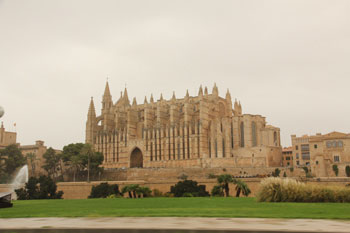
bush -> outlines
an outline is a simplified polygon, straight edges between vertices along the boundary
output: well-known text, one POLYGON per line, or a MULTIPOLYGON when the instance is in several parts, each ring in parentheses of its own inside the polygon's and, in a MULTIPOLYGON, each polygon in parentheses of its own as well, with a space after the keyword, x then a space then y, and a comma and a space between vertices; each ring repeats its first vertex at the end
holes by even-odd
POLYGON ((293 179, 267 178, 262 181, 260 188, 257 194, 257 200, 261 202, 342 202, 350 202, 350 189, 344 187, 336 186, 323 186, 307 184, 299 182, 293 179))
POLYGON ((112 195, 116 195, 116 196, 120 195, 119 188, 118 184, 110 185, 106 182, 104 183, 102 183, 96 186, 93 186, 89 197, 87 198, 106 198, 112 195))
POLYGON ((211 173, 209 174, 208 175, 208 179, 216 179, 217 177, 217 176, 211 173))
POLYGON ((63 192, 62 191, 56 192, 57 190, 57 186, 56 184, 50 177, 46 176, 41 176, 39 178, 31 177, 30 177, 24 188, 19 189, 15 190, 17 197, 18 200, 44 199, 61 199, 63 194, 63 192))
POLYGON ((223 197, 224 195, 224 193, 221 185, 218 185, 214 186, 211 192, 211 195, 214 196, 219 197, 223 197))
POLYGON ((185 194, 188 195, 187 193, 191 193, 193 197, 205 197, 209 196, 209 194, 205 189, 205 185, 197 185, 199 184, 195 181, 189 180, 185 180, 183 181, 179 181, 175 186, 171 186, 171 188, 170 193, 171 193, 176 197, 184 197, 185 194))
POLYGON ((338 176, 339 170, 337 165, 335 163, 332 167, 333 170, 336 176, 338 176))
POLYGON ((347 177, 350 177, 350 167, 348 164, 345 169, 345 174, 346 172, 347 177))
POLYGON ((157 189, 153 189, 153 196, 156 197, 163 197, 164 195, 161 191, 157 189))
POLYGON ((275 177, 279 177, 280 173, 281 172, 279 168, 276 168, 274 172, 272 172, 272 176, 275 177))

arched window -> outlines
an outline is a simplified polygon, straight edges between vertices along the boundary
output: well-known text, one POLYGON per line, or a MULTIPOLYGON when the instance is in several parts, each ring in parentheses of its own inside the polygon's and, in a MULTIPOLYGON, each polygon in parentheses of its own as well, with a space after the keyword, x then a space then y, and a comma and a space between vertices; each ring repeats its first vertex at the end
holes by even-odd
POLYGON ((257 140, 256 127, 256 123, 254 122, 252 122, 252 146, 255 147, 257 146, 257 140))
POLYGON ((277 145, 277 132, 275 130, 274 135, 274 143, 276 147, 277 145))
POLYGON ((234 148, 234 139, 233 128, 233 124, 231 121, 231 148, 234 148))
POLYGON ((241 147, 244 147, 245 146, 244 137, 244 124, 245 123, 241 122, 240 127, 241 141, 240 139, 241 142, 240 143, 241 147))
POLYGON ((218 150, 217 145, 217 139, 215 139, 215 157, 218 157, 218 151, 217 148, 218 150))
POLYGON ((223 137, 222 142, 222 147, 223 153, 223 157, 225 157, 225 140, 223 137))

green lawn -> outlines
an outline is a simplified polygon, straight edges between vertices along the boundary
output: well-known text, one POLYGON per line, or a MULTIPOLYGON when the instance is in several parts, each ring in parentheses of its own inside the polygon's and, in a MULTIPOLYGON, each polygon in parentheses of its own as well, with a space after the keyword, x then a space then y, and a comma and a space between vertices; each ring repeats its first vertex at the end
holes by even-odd
POLYGON ((350 219, 350 204, 334 203, 259 203, 253 198, 156 198, 134 199, 117 198, 115 199, 95 199, 73 200, 42 200, 14 201, 14 208, 0 209, 0 218, 7 218, 36 217, 101 217, 124 216, 155 216, 166 217, 170 216, 183 217, 248 217, 281 218, 313 218, 346 219, 350 219))

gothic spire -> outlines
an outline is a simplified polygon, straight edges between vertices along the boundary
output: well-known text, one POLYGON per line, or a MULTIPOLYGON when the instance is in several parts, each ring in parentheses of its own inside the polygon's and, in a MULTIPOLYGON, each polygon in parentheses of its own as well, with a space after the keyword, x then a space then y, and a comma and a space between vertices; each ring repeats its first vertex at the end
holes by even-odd
POLYGON ((147 97, 145 95, 144 104, 148 104, 147 97))
POLYGON ((160 101, 163 101, 163 97, 162 92, 160 96, 160 101))
POLYGON ((218 88, 215 82, 214 85, 212 92, 213 95, 218 96, 219 92, 218 94, 218 88))
POLYGON ((110 93, 109 84, 107 80, 104 93, 104 97, 108 97, 112 95, 110 93))
POLYGON ((133 100, 132 106, 136 106, 137 104, 136 97, 134 97, 133 100))
POLYGON ((227 101, 231 101, 231 96, 229 90, 230 89, 227 89, 226 98, 227 101))
POLYGON ((175 91, 173 91, 173 93, 171 101, 174 103, 176 100, 175 91))
POLYGON ((95 118, 96 116, 96 114, 94 104, 93 97, 91 97, 91 99, 88 112, 88 118, 92 117, 95 118))
POLYGON ((203 89, 201 84, 200 86, 198 96, 203 96, 203 89))
POLYGON ((205 87, 204 94, 207 95, 208 95, 208 89, 209 88, 205 87))
POLYGON ((151 93, 150 102, 150 103, 154 103, 153 93, 152 95, 151 93))

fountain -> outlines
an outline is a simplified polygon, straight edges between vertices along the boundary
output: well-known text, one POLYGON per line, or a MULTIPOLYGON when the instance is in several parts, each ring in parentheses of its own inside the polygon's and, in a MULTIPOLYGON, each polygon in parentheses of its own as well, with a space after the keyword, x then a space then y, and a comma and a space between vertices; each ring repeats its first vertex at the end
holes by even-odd
POLYGON ((16 196, 15 190, 18 189, 23 188, 28 181, 28 165, 24 165, 18 172, 11 184, 11 191, 13 194, 13 198, 11 199, 17 199, 17 194, 16 196))

